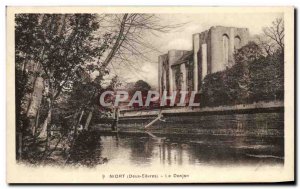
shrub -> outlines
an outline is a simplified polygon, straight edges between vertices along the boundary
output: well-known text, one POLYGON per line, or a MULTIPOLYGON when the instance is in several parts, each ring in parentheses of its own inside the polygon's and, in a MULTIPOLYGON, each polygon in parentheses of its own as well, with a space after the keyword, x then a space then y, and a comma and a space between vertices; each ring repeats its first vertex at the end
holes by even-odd
POLYGON ((254 42, 250 42, 249 44, 236 51, 235 56, 235 65, 227 70, 207 75, 203 81, 201 89, 201 106, 208 106, 233 105, 239 104, 252 103, 258 101, 284 100, 284 55, 280 52, 264 57, 260 48, 254 42))

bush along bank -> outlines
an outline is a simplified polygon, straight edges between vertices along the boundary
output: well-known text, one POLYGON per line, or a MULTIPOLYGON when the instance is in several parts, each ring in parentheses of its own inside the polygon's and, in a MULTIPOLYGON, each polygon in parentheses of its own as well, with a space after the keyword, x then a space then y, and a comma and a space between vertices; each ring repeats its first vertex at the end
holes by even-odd
POLYGON ((204 80, 201 87, 201 107, 210 106, 230 105, 245 104, 249 104, 260 101, 267 101, 284 100, 284 54, 279 51, 273 54, 264 56, 260 48, 254 42, 250 42, 249 44, 236 51, 235 55, 235 65, 228 69, 227 70, 207 75, 204 80))

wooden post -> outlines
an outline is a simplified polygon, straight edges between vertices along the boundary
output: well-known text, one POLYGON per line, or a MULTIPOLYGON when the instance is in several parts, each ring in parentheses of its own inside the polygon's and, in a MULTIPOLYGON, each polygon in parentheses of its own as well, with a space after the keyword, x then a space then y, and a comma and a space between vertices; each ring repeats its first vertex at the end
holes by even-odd
POLYGON ((118 131, 118 127, 119 115, 119 108, 116 108, 116 131, 118 131))
POLYGON ((115 126, 116 122, 115 124, 116 118, 116 112, 114 107, 113 112, 113 121, 111 125, 111 130, 114 131, 116 130, 115 126))
POLYGON ((76 127, 78 127, 78 124, 79 126, 84 113, 84 110, 82 110, 82 111, 79 118, 77 124, 76 122, 76 127))
POLYGON ((89 125, 92 118, 92 116, 94 108, 93 107, 91 111, 90 111, 87 119, 86 122, 84 129, 87 130, 88 130, 89 125))
POLYGON ((118 108, 114 108, 113 118, 113 122, 111 127, 112 131, 118 131, 118 127, 119 113, 118 108))

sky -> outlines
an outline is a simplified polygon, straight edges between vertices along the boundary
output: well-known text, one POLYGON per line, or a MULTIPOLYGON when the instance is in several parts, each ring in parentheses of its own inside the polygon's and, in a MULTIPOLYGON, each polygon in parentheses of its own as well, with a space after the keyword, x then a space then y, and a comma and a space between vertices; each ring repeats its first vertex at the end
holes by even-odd
POLYGON ((192 35, 206 30, 213 26, 220 26, 243 27, 248 28, 251 36, 262 33, 262 28, 270 25, 277 18, 282 17, 282 13, 257 13, 253 14, 249 13, 241 13, 237 14, 231 13, 213 13, 205 13, 201 14, 162 14, 158 15, 161 19, 162 24, 180 24, 185 23, 182 27, 174 29, 173 31, 166 33, 161 33, 156 36, 152 35, 145 35, 145 40, 150 41, 153 46, 157 48, 159 52, 153 52, 149 54, 152 61, 137 62, 138 71, 126 65, 115 69, 115 73, 119 75, 121 79, 127 82, 134 82, 141 79, 147 82, 155 88, 158 84, 158 55, 166 53, 171 49, 184 50, 192 50, 192 35))

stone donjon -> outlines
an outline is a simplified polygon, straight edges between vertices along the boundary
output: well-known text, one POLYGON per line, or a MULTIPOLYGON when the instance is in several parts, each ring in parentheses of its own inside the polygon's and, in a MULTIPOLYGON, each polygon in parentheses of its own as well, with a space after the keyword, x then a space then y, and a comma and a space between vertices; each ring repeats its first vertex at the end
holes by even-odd
POLYGON ((234 65, 234 51, 247 44, 249 39, 249 32, 248 28, 225 27, 221 26, 215 26, 203 32, 194 34, 193 37, 193 50, 189 51, 185 50, 171 50, 166 54, 160 55, 158 58, 159 75, 158 73, 159 89, 161 95, 163 91, 167 91, 170 95, 174 91, 199 91, 202 81, 206 75, 227 69, 234 65))

